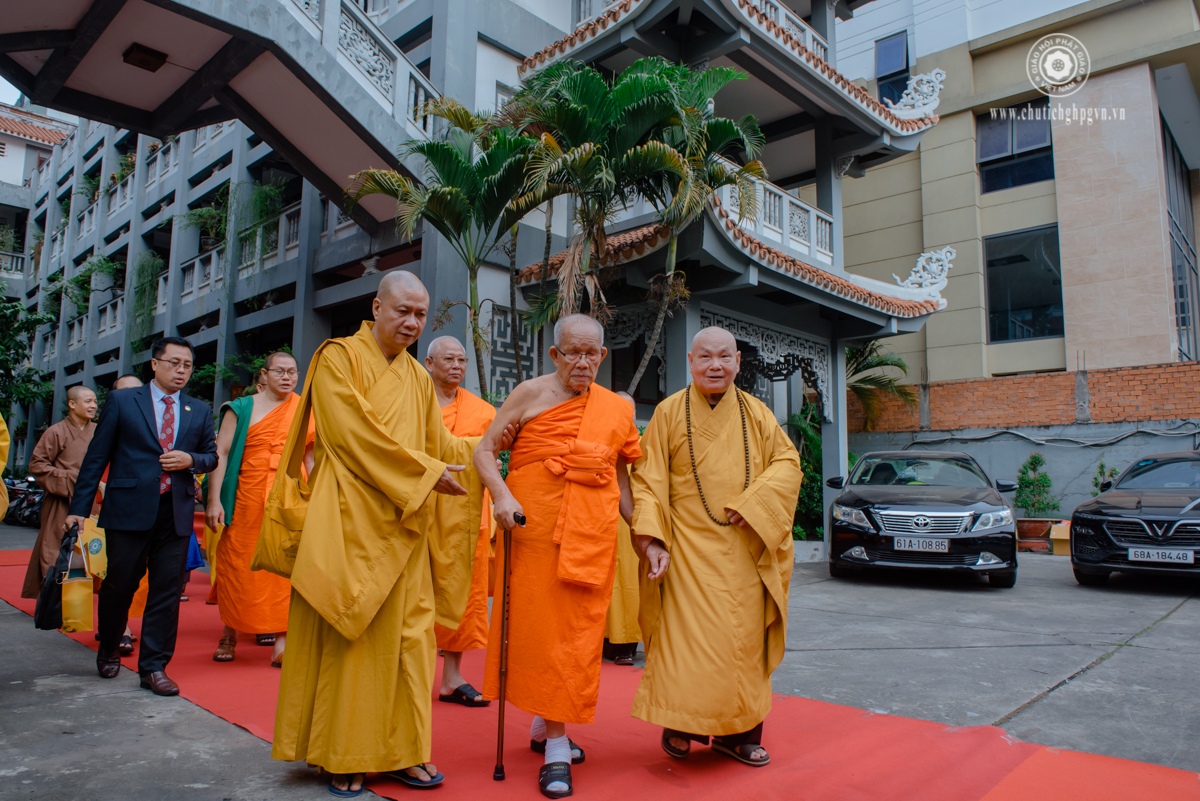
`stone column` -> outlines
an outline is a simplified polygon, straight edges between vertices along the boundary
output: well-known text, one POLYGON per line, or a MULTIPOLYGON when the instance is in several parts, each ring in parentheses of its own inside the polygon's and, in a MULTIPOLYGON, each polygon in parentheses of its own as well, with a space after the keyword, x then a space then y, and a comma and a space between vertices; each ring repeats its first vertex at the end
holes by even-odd
MULTIPOLYGON (((822 480, 838 476, 848 477, 847 461, 849 452, 848 445, 846 395, 846 342, 834 339, 830 344, 831 364, 828 401, 826 411, 831 420, 822 424, 822 480)), ((831 542, 832 528, 829 510, 839 490, 823 486, 825 554, 828 558, 831 542)))
POLYGON ((293 331, 291 346, 301 372, 300 381, 302 387, 306 371, 316 350, 330 335, 328 317, 315 311, 313 305, 315 290, 313 275, 316 252, 319 246, 323 221, 319 190, 305 180, 302 190, 298 251, 299 261, 296 272, 296 294, 294 302, 293 331))

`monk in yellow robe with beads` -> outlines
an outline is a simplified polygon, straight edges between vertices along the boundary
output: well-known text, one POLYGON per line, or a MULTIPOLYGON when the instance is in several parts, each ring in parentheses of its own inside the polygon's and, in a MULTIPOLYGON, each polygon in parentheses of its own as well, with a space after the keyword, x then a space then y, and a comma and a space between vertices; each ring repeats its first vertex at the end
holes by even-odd
MULTIPOLYGON (((535 716, 530 748, 545 755, 538 787, 547 798, 562 798, 572 794, 571 764, 584 761, 584 751, 568 739, 565 725, 593 723, 598 696, 604 624, 613 585, 619 517, 632 509, 625 464, 641 455, 631 404, 593 382, 607 350, 603 345, 603 328, 592 317, 576 314, 563 317, 556 323, 550 355, 556 372, 521 382, 506 400, 474 455, 474 465, 494 498, 494 516, 500 529, 512 531, 506 700, 535 716), (501 433, 511 423, 520 428, 511 448, 507 482, 501 479, 496 463, 501 433)), ((483 695, 498 698, 502 614, 493 614, 483 695)), ((505 570, 501 550, 497 560, 498 576, 505 570)))
MULTIPOLYGON (((316 436, 308 509, 292 575, 287 656, 282 669, 272 756, 282 760, 304 760, 333 774, 329 791, 338 796, 358 795, 368 772, 380 772, 407 784, 428 788, 445 779, 430 763, 432 688, 436 657, 434 623, 456 628, 466 605, 481 511, 482 488, 473 469, 465 471, 477 439, 459 439, 446 430, 429 374, 405 350, 424 330, 430 298, 414 274, 397 270, 384 275, 373 303, 374 323, 366 322, 353 337, 327 341, 314 357, 308 378, 316 436), (468 503, 438 505, 432 502, 436 495, 468 496, 468 503), (431 558, 431 547, 440 551, 436 564, 431 558)), ((302 442, 300 427, 294 421, 282 463, 302 442)))
POLYGON ((670 564, 661 578, 643 580, 641 624, 647 642, 646 665, 633 705, 632 715, 664 728, 661 747, 674 758, 686 758, 692 742, 711 743, 714 750, 751 766, 766 766, 771 758, 763 747, 763 722, 772 707, 771 674, 784 655, 790 578, 793 564, 792 523, 802 479, 798 453, 766 405, 732 385, 741 363, 733 335, 712 326, 697 333, 687 358, 693 382, 658 405, 642 440, 644 455, 634 466, 632 480, 635 508, 632 524, 637 547, 645 551, 659 544, 670 553, 670 564))

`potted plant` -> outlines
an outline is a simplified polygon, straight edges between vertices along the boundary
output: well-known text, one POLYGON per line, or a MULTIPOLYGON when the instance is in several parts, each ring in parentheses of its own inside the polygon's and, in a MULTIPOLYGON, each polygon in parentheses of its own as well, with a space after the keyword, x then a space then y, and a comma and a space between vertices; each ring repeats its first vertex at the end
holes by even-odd
POLYGON ((1046 460, 1039 452, 1032 452, 1019 470, 1017 480, 1017 488, 1014 498, 1014 505, 1025 511, 1025 517, 1017 519, 1018 536, 1021 540, 1034 539, 1047 539, 1053 524, 1058 522, 1058 518, 1047 518, 1047 513, 1060 510, 1059 501, 1051 494, 1052 480, 1045 470, 1046 460))

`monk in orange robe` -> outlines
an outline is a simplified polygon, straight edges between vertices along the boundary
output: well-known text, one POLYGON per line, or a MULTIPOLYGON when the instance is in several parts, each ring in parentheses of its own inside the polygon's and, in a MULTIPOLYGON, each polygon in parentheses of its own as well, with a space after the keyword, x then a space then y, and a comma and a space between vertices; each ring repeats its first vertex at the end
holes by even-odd
MULTIPOLYGON (((475 452, 473 462, 494 500, 494 517, 501 528, 512 532, 509 595, 507 700, 535 716, 531 747, 546 754, 538 785, 544 796, 558 799, 573 793, 570 764, 584 761, 583 751, 567 739, 565 723, 593 723, 598 695, 603 634, 613 584, 619 517, 629 518, 632 504, 626 465, 641 455, 631 404, 593 382, 605 354, 602 326, 587 315, 570 315, 558 320, 550 353, 556 372, 524 381, 510 394, 475 452), (520 428, 511 450, 507 484, 495 464, 503 429, 514 423, 520 428), (516 515, 524 515, 524 525, 518 525, 516 515)), ((491 620, 484 697, 498 698, 501 626, 501 614, 491 620)), ((500 554, 497 571, 506 570, 500 554)))
MULTIPOLYGON (((461 674, 461 664, 463 651, 486 648, 487 642, 488 620, 488 578, 492 528, 489 496, 485 491, 469 592, 462 620, 456 631, 436 622, 434 627, 437 645, 444 657, 439 700, 471 707, 486 706, 490 704, 461 674)), ((462 344, 452 336, 442 336, 430 343, 424 365, 429 371, 445 425, 452 435, 462 438, 483 435, 496 415, 495 407, 460 386, 466 372, 467 356, 462 344)), ((440 495, 434 500, 438 504, 464 503, 461 499, 440 495)), ((436 559, 437 549, 431 553, 436 559)))
POLYGON ((294 392, 298 379, 298 366, 290 352, 270 353, 260 372, 264 390, 225 404, 217 442, 218 468, 210 474, 206 520, 207 528, 220 533, 214 555, 221 576, 216 585, 217 602, 224 629, 213 661, 229 662, 234 660, 238 631, 254 635, 260 644, 273 646, 272 666, 281 667, 285 645, 291 587, 289 580, 264 571, 251 571, 250 565, 259 536, 267 493, 271 488, 300 398, 294 392))

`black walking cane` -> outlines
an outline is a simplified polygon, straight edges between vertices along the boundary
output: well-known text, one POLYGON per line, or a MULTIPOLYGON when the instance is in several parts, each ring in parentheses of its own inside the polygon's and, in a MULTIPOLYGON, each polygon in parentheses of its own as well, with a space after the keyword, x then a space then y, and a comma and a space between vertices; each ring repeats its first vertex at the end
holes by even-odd
MULTIPOLYGON (((503 554, 504 566, 502 575, 501 632, 499 666, 499 691, 498 695, 499 711, 497 739, 497 760, 493 775, 494 781, 505 781, 505 771, 503 762, 504 748, 504 732, 508 645, 509 601, 509 582, 511 558, 511 531, 506 529, 503 533, 503 554)), ((526 518, 521 514, 514 514, 514 521, 521 526, 526 525, 526 518)))

